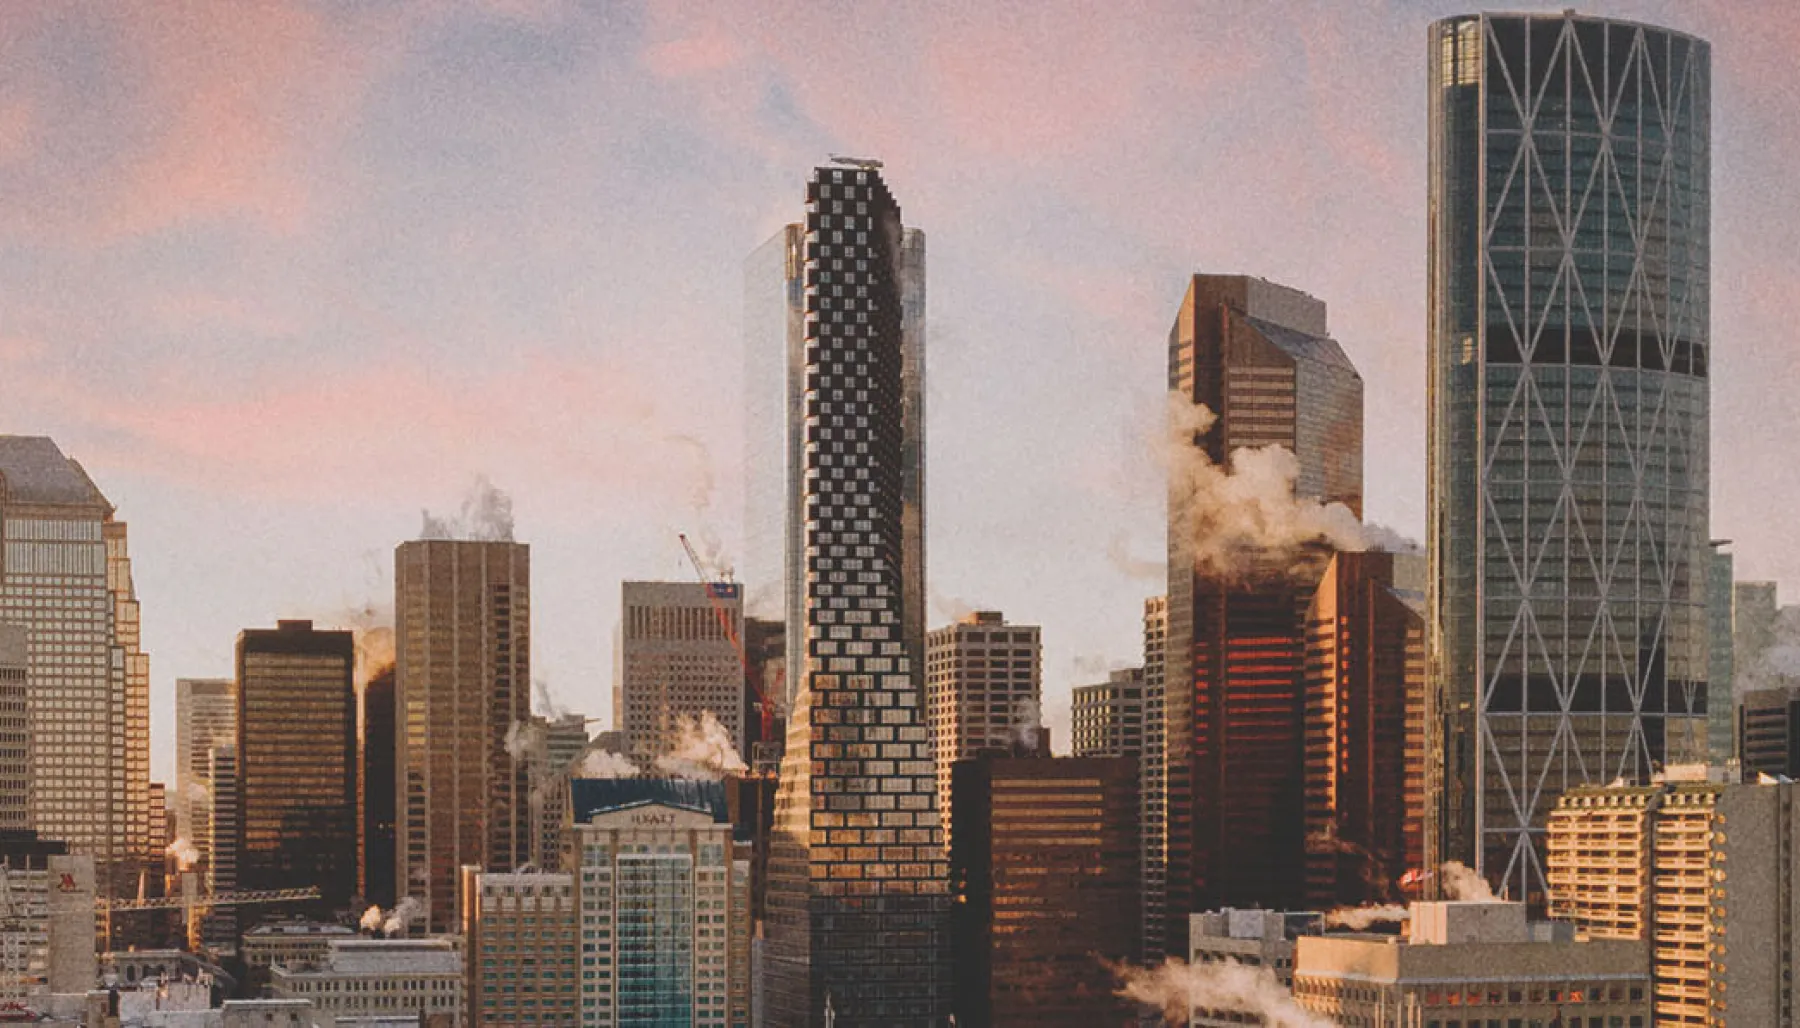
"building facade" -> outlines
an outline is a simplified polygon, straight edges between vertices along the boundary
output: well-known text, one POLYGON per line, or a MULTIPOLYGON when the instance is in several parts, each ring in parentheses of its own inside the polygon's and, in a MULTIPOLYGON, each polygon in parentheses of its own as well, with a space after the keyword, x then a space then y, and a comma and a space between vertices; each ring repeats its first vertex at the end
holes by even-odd
POLYGON ((1800 841, 1800 785, 1720 783, 1700 780, 1571 789, 1560 798, 1548 824, 1551 916, 1570 922, 1584 937, 1648 943, 1654 982, 1655 1024, 1725 1027, 1791 1023, 1795 1016, 1795 925, 1800 922, 1800 892, 1796 891, 1794 854, 1800 841))
POLYGON ((740 648, 744 634, 741 588, 733 582, 691 583, 623 582, 622 669, 623 724, 628 754, 646 765, 680 746, 684 730, 710 712, 730 734, 734 748, 741 754, 745 749, 745 657, 740 648))
POLYGON ((1414 903, 1409 937, 1356 934, 1303 936, 1296 940, 1293 995, 1301 1009, 1336 1024, 1382 1025, 1386 1028, 1428 1028, 1453 1024, 1617 1025, 1621 1028, 1647 1028, 1651 1024, 1647 957, 1641 945, 1617 941, 1577 941, 1561 924, 1528 924, 1523 903, 1414 903))
POLYGON ((41 1005, 53 992, 85 992, 94 985, 96 937, 94 913, 95 886, 92 858, 52 852, 62 847, 49 846, 9 855, 0 868, 0 966, 0 1003, 41 1005))
MULTIPOLYGON (((1298 907, 1304 874, 1302 735, 1305 606, 1327 555, 1323 548, 1275 549, 1256 537, 1235 554, 1217 554, 1206 518, 1208 506, 1188 474, 1170 475, 1168 619, 1164 700, 1165 944, 1175 953, 1184 952, 1188 913, 1226 906, 1298 907)), ((1294 494, 1304 501, 1342 504, 1350 521, 1360 516, 1362 499, 1362 381, 1328 330, 1324 303, 1294 289, 1245 276, 1196 275, 1191 279, 1169 338, 1168 384, 1172 393, 1171 431, 1192 436, 1171 441, 1200 451, 1181 457, 1229 470, 1248 452, 1279 447, 1294 458, 1294 494)))
POLYGON ((530 762, 531 808, 534 827, 531 864, 541 870, 561 870, 565 847, 565 823, 569 783, 576 764, 587 751, 590 741, 587 731, 587 720, 578 712, 554 718, 533 715, 530 762))
POLYGON ((612 1024, 580 1020, 578 1001, 578 902, 573 874, 538 872, 484 872, 465 867, 461 903, 462 932, 466 943, 466 998, 468 1023, 473 1026, 612 1024))
POLYGON ((503 872, 528 861, 531 848, 527 765, 507 747, 510 732, 530 716, 530 553, 528 545, 507 541, 465 540, 415 540, 396 548, 396 892, 420 898, 426 908, 426 931, 444 932, 456 923, 458 878, 464 865, 503 872))
POLYGON ((1127 756, 1140 759, 1144 748, 1145 724, 1145 668, 1135 667, 1111 671, 1105 683, 1073 688, 1071 716, 1071 751, 1073 756, 1104 757, 1127 756))
POLYGON ((1106 962, 1134 961, 1139 946, 1136 762, 1133 758, 1004 757, 989 753, 955 763, 953 773, 951 872, 955 899, 952 926, 956 1024, 980 1028, 999 1025, 1030 1025, 1096 1028, 1136 1024, 1136 1011, 1116 995, 1117 983, 1106 962))
POLYGON ((149 770, 149 659, 140 647, 138 602, 133 587, 126 526, 80 465, 43 437, 0 436, 0 621, 24 625, 27 631, 27 701, 31 759, 30 826, 46 837, 65 840, 74 852, 92 856, 103 894, 134 895, 139 873, 162 856, 149 853, 147 817, 149 770))
POLYGON ((396 675, 392 664, 374 673, 362 687, 361 791, 362 795, 361 892, 366 902, 388 908, 399 901, 396 885, 397 764, 396 675))
POLYGON ((1722 766, 1738 758, 1737 743, 1737 697, 1733 640, 1734 610, 1734 562, 1726 540, 1714 540, 1711 546, 1707 585, 1708 666, 1707 738, 1706 762, 1722 766))
POLYGON ((938 808, 947 826, 955 822, 949 805, 952 764, 986 749, 1035 749, 1041 729, 1041 631, 1037 626, 1009 625, 999 611, 969 613, 954 624, 930 632, 927 637, 925 673, 927 714, 934 742, 938 793, 938 808))
POLYGON ((178 832, 196 847, 203 867, 209 856, 212 751, 219 746, 235 746, 237 730, 237 700, 233 681, 229 679, 204 679, 182 678, 176 680, 176 738, 177 766, 173 807, 178 832))
POLYGON ((1398 880, 1413 869, 1426 869, 1426 686, 1422 616, 1395 590, 1394 555, 1379 551, 1334 554, 1306 611, 1305 699, 1305 906, 1321 910, 1396 900, 1398 880))
POLYGON ((1569 13, 1537 15, 1476 14, 1439 21, 1430 30, 1429 478, 1428 486, 1432 664, 1444 714, 1446 857, 1471 863, 1520 898, 1542 898, 1544 820, 1563 789, 1591 781, 1645 780, 1657 764, 1697 759, 1706 751, 1707 682, 1710 56, 1707 43, 1666 29, 1569 13))
POLYGON ((661 779, 577 780, 571 784, 580 917, 580 1024, 589 1025, 679 1024, 710 1028, 748 1028, 750 1023, 751 859, 749 842, 737 838, 722 782, 661 779))
POLYGON ((1741 769, 1748 774, 1762 774, 1800 779, 1800 681, 1792 685, 1747 691, 1738 696, 1738 749, 1741 755, 1741 769))
MULTIPOLYGON (((1292 989, 1295 941, 1301 935, 1321 933, 1323 923, 1319 914, 1230 909, 1190 915, 1188 964, 1201 966, 1226 964, 1269 969, 1279 987, 1292 989)), ((1191 1010, 1190 1028, 1232 1028, 1239 1025, 1267 1023, 1260 1013, 1235 996, 1220 996, 1215 1004, 1197 1005, 1191 1010)))
POLYGON ((22 624, 0 623, 0 830, 23 831, 29 828, 30 743, 27 688, 28 670, 28 629, 22 624))
POLYGON ((318 887, 320 913, 348 909, 356 891, 359 827, 357 823, 357 714, 353 681, 355 647, 352 632, 315 630, 309 620, 283 620, 273 630, 253 629, 240 632, 237 643, 238 887, 252 890, 318 887))
POLYGON ((1166 673, 1167 597, 1152 597, 1145 600, 1143 620, 1145 673, 1145 742, 1139 762, 1139 793, 1140 871, 1143 905, 1141 921, 1144 940, 1142 950, 1145 961, 1152 964, 1164 958, 1167 909, 1165 852, 1167 840, 1166 821, 1166 673))
POLYGON ((354 1018, 408 1018, 411 1024, 435 1023, 447 1028, 461 1028, 465 1020, 465 971, 460 939, 439 937, 424 939, 376 939, 356 938, 330 941, 321 960, 277 962, 270 967, 270 989, 273 998, 309 1000, 319 1013, 341 1023, 354 1018))
MULTIPOLYGON (((216 747, 213 751, 208 774, 211 785, 209 824, 210 834, 206 842, 206 850, 209 855, 205 873, 206 890, 210 895, 237 891, 239 878, 239 856, 241 844, 241 781, 235 744, 216 747)), ((238 935, 236 908, 223 907, 210 910, 204 921, 203 940, 207 947, 217 952, 228 954, 236 951, 238 935)))
POLYGON ((924 238, 902 227, 899 207, 874 166, 859 162, 817 169, 807 185, 807 218, 795 269, 802 276, 801 403, 789 410, 788 431, 800 434, 802 465, 786 516, 799 521, 799 548, 790 551, 787 641, 791 707, 769 870, 767 956, 771 1021, 802 1028, 833 1019, 839 1028, 927 1026, 948 1011, 947 885, 929 725, 924 712, 923 392, 924 238))

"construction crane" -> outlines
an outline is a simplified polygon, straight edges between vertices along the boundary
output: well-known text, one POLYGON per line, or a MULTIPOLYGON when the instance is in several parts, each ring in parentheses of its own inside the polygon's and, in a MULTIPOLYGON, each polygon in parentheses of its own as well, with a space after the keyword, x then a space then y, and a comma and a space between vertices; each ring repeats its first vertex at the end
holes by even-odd
POLYGON ((104 919, 105 938, 111 939, 113 914, 153 910, 182 909, 190 948, 197 949, 200 921, 209 910, 218 908, 297 902, 320 899, 320 890, 315 887, 275 890, 250 890, 202 895, 198 887, 198 876, 192 872, 182 872, 180 895, 134 900, 112 900, 105 897, 96 898, 95 905, 104 919))
POLYGON ((753 680, 747 653, 733 619, 720 594, 718 577, 711 573, 694 548, 685 533, 679 533, 678 538, 704 589, 725 637, 733 646, 740 660, 740 667, 745 681, 752 692, 752 699, 757 711, 761 729, 759 740, 766 741, 773 735, 774 707, 768 700, 760 681, 753 680))

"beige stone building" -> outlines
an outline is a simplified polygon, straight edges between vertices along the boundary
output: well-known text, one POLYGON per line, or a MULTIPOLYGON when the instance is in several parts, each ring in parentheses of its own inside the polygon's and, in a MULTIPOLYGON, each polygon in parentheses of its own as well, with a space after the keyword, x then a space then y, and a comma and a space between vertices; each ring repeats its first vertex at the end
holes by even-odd
POLYGON ((954 818, 950 809, 951 769, 955 761, 971 758, 984 749, 1010 750, 1018 743, 1033 749, 1041 721, 1041 640, 1038 626, 1009 625, 999 611, 983 611, 968 614, 956 623, 930 632, 926 638, 926 700, 935 749, 935 766, 942 823, 948 828, 954 818))
POLYGON ((464 1023, 465 972, 460 939, 452 936, 421 939, 338 938, 328 943, 322 958, 278 963, 271 968, 270 986, 274 998, 312 1001, 319 1013, 337 1019, 393 1017, 435 1018, 447 1028, 460 1028, 464 1023))
POLYGON ((1547 846, 1552 916, 1570 921, 1585 938, 1638 940, 1650 944, 1657 1024, 1722 1028, 1793 1024, 1794 1013, 1794 926, 1800 922, 1800 898, 1795 889, 1795 852, 1800 840, 1800 784, 1722 784, 1703 780, 1666 782, 1646 787, 1593 787, 1570 790, 1551 813, 1547 846))
POLYGON ((464 869, 461 922, 466 945, 467 1023, 472 1026, 576 1025, 578 1008, 577 949, 578 900, 575 875, 564 873, 520 872, 481 872, 472 867, 464 869))
POLYGON ((1295 947, 1293 998, 1304 1009, 1339 1025, 1377 1028, 1483 1028, 1487 1025, 1571 1025, 1643 1028, 1650 1026, 1649 977, 1644 945, 1625 941, 1577 941, 1566 925, 1528 923, 1523 903, 1414 903, 1409 937, 1357 933, 1299 937, 1295 947))
POLYGON ((620 691, 627 751, 646 764, 676 748, 685 722, 692 724, 710 712, 730 734, 735 750, 744 753, 745 665, 739 647, 743 631, 742 593, 737 583, 623 582, 620 691))

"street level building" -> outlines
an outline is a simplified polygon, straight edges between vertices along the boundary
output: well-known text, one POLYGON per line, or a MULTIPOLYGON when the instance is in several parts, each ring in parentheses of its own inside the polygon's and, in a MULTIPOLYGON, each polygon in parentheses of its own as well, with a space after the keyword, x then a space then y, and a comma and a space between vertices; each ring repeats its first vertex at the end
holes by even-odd
POLYGON ((573 874, 537 872, 482 872, 471 866, 464 869, 461 916, 466 947, 467 1013, 470 1026, 484 1026, 610 1024, 606 1021, 585 1022, 579 1019, 577 967, 578 903, 573 874))
POLYGON ((464 966, 460 939, 439 937, 422 939, 343 939, 330 942, 322 960, 275 963, 271 968, 270 987, 274 999, 308 999, 321 1014, 336 1019, 340 1025, 347 1019, 407 1017, 416 1025, 432 1018, 446 1028, 461 1028, 464 1022, 464 966))
POLYGON ((351 631, 316 631, 309 620, 283 620, 274 630, 253 629, 240 632, 237 644, 238 887, 248 890, 318 888, 320 914, 347 909, 356 890, 359 827, 357 823, 357 716, 353 679, 355 648, 351 631))
POLYGON ((1717 1028, 1788 1023, 1794 1018, 1795 926, 1800 920, 1800 890, 1796 890, 1794 853, 1800 840, 1800 785, 1722 783, 1695 774, 1695 780, 1667 780, 1647 786, 1588 787, 1567 791, 1551 815, 1548 843, 1551 916, 1570 922, 1583 937, 1647 943, 1651 953, 1656 1025, 1701 1025, 1717 1028))
POLYGON ((41 1005, 52 993, 84 992, 93 986, 96 973, 93 859, 50 852, 59 847, 45 847, 8 856, 0 868, 0 1003, 41 1005))
POLYGON ((1577 941, 1565 925, 1528 923, 1523 903, 1414 903, 1409 938, 1369 934, 1304 935, 1296 940, 1292 995, 1302 1009, 1341 1025, 1379 1025, 1385 1028, 1442 1028, 1449 1025, 1598 1025, 1640 1028, 1650 1026, 1649 975, 1643 945, 1617 941, 1577 941))
MULTIPOLYGON (((1226 908, 1220 911, 1190 915, 1188 964, 1193 965, 1231 964, 1269 969, 1282 989, 1292 989, 1295 941, 1300 935, 1317 935, 1323 928, 1320 914, 1226 908)), ((1257 1011, 1240 1004, 1224 1002, 1194 1006, 1189 1028, 1233 1028, 1240 1025, 1266 1023, 1257 1011)))
POLYGON ((1140 759, 1144 748, 1145 716, 1145 668, 1137 667, 1112 671, 1105 683, 1074 687, 1071 716, 1071 749, 1074 756, 1099 757, 1127 756, 1140 759))
POLYGON ((629 755, 646 765, 678 748, 685 732, 709 713, 730 733, 733 747, 741 754, 745 748, 744 656, 740 651, 743 635, 741 588, 735 583, 624 582, 623 587, 622 674, 623 725, 629 755))
POLYGON ((1703 759, 1707 741, 1710 296, 1710 47, 1701 39, 1659 27, 1568 12, 1466 15, 1438 21, 1430 29, 1428 493, 1432 657, 1446 760, 1443 858, 1470 863, 1515 898, 1541 902, 1546 888, 1542 842, 1549 811, 1566 788, 1618 778, 1643 783, 1658 765, 1703 759))
POLYGON ((1137 762, 1134 758, 1012 757, 989 752, 955 763, 952 773, 951 877, 955 900, 952 921, 957 1023, 975 1028, 1022 1026, 1094 1028, 1135 1024, 1135 1010, 1116 996, 1117 982, 1104 961, 1119 963, 1136 959, 1139 941, 1138 842, 1135 827, 1137 762))
POLYGON ((807 222, 783 271, 802 280, 797 294, 789 279, 767 283, 770 297, 802 302, 799 339, 782 330, 762 357, 800 372, 778 396, 801 401, 786 408, 787 439, 798 441, 786 516, 799 524, 788 567, 787 666, 792 700, 769 867, 766 961, 770 1023, 815 1028, 833 1020, 838 1028, 935 1028, 950 1011, 947 878, 924 685, 924 236, 902 227, 900 209, 873 161, 843 161, 816 170, 807 185, 807 222))
POLYGON ((930 632, 926 641, 926 697, 935 750, 939 810, 953 829, 955 819, 950 807, 952 764, 987 749, 1012 750, 1017 744, 1031 750, 1041 729, 1041 632, 1037 626, 1009 625, 1000 611, 971 612, 956 623, 930 632))
POLYGON ((339 924, 304 921, 285 921, 257 926, 243 933, 240 954, 246 965, 253 968, 267 969, 279 964, 294 966, 324 964, 327 960, 333 943, 358 938, 358 933, 339 924))
POLYGON ((396 628, 396 891, 426 904, 425 931, 446 932, 457 922, 458 881, 463 865, 503 872, 528 861, 532 847, 527 766, 506 745, 514 726, 530 717, 530 553, 528 545, 508 541, 429 539, 404 542, 395 550, 396 628))
POLYGON ((72 852, 92 856, 102 894, 134 896, 140 872, 162 857, 150 853, 147 822, 149 771, 149 659, 140 647, 139 614, 127 544, 127 528, 81 466, 45 437, 0 436, 0 533, 6 554, 0 564, 0 621, 24 626, 27 631, 27 706, 30 760, 30 827, 46 837, 67 841, 72 852))

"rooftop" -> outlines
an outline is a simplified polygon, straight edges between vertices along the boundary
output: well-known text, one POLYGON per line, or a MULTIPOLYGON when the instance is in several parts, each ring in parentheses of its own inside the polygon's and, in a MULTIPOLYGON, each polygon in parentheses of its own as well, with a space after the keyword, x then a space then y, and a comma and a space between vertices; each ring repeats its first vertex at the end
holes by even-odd
POLYGON ((730 823, 731 817, 724 782, 705 780, 637 777, 610 779, 575 779, 569 784, 575 823, 588 823, 595 815, 654 804, 658 804, 711 815, 716 823, 730 823))
POLYGON ((111 506, 79 464, 63 454, 52 439, 40 436, 0 436, 0 493, 8 502, 68 506, 99 506, 110 512, 111 506))

